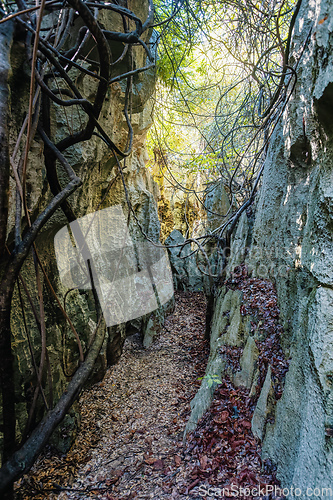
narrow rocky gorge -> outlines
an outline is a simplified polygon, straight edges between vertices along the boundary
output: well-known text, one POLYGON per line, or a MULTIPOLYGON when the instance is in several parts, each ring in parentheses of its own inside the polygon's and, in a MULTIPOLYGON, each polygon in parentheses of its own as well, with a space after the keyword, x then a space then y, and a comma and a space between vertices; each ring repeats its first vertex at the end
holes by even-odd
POLYGON ((182 498, 188 484, 188 467, 184 461, 183 436, 186 422, 190 412, 189 402, 193 398, 205 369, 209 347, 204 339, 205 325, 205 298, 202 293, 179 292, 177 296, 175 311, 167 319, 160 336, 151 347, 145 349, 142 345, 142 339, 137 333, 126 340, 123 354, 118 364, 108 370, 104 380, 83 393, 80 403, 82 418, 80 429, 72 447, 67 455, 54 456, 51 450, 40 458, 33 470, 17 487, 17 499, 72 499, 87 498, 110 499, 149 498, 157 499, 182 498))
POLYGON ((233 353, 220 353, 221 359, 228 360, 231 378, 227 375, 223 381, 213 382, 213 405, 204 415, 195 431, 185 435, 191 410, 191 404, 205 371, 210 347, 205 337, 206 300, 201 292, 177 292, 175 310, 167 319, 161 334, 151 347, 144 349, 139 335, 134 335, 126 340, 123 355, 117 365, 109 369, 102 382, 96 384, 81 396, 80 405, 82 417, 81 428, 69 452, 65 455, 56 455, 51 448, 42 455, 31 472, 16 484, 16 500, 27 500, 31 498, 55 500, 76 500, 90 498, 105 500, 146 499, 198 500, 206 490, 216 491, 225 487, 226 495, 231 497, 242 488, 261 488, 264 493, 267 485, 275 490, 274 499, 282 495, 273 464, 268 461, 262 464, 258 442, 251 430, 251 420, 255 406, 248 390, 232 382, 232 373, 239 368, 233 353))
MULTIPOLYGON (((138 274, 143 270, 139 248, 150 240, 155 249, 166 244, 176 294, 155 308, 108 327, 100 311, 95 288, 65 283, 57 265, 55 236, 71 224, 65 209, 59 207, 37 235, 34 252, 25 260, 11 298, 10 352, 13 371, 14 440, 18 446, 58 402, 99 333, 104 341, 78 402, 74 403, 31 471, 15 483, 15 500, 73 500, 92 498, 102 500, 149 499, 159 500, 228 497, 248 487, 247 498, 292 498, 291 487, 305 499, 309 490, 322 499, 332 496, 333 438, 333 147, 332 109, 333 105, 333 0, 298 1, 288 52, 295 80, 287 100, 280 99, 278 119, 268 140, 257 191, 244 205, 222 178, 201 185, 204 201, 199 205, 196 195, 167 188, 154 170, 164 164, 158 156, 153 168, 147 167, 146 135, 152 125, 157 74, 148 47, 156 47, 156 32, 147 25, 141 39, 127 51, 122 43, 111 40, 115 32, 128 37, 128 29, 144 25, 151 12, 150 0, 120 0, 98 20, 110 37, 107 44, 119 66, 113 69, 99 121, 113 141, 123 148, 131 143, 131 152, 120 161, 98 134, 69 148, 64 155, 83 185, 69 198, 75 221, 117 207, 124 213, 138 274), (230 220, 233 231, 217 232, 230 220)), ((19 30, 8 45, 6 75, 8 142, 13 161, 29 95, 30 76, 19 30)), ((44 169, 47 148, 37 133, 31 144, 27 174, 27 213, 33 220, 53 197, 52 175, 44 169)), ((8 174, 7 254, 16 243, 18 219, 23 233, 28 232, 28 216, 18 215, 19 189, 14 171, 8 174)), ((95 52, 88 43, 83 74, 74 65, 69 72, 86 101, 93 99, 97 92, 95 52)), ((82 127, 82 109, 69 115, 54 103, 49 106, 53 132, 59 143, 82 127)), ((115 225, 104 223, 101 247, 106 255, 115 238, 115 225)), ((73 17, 67 49, 80 35, 81 23, 73 17)), ((60 164, 54 169, 63 184, 64 172, 60 164)), ((65 267, 72 257, 64 251, 65 267)), ((54 20, 50 10, 45 21, 54 20)), ((134 305, 123 301, 128 310, 134 305)), ((128 268, 122 278, 131 276, 128 268)))

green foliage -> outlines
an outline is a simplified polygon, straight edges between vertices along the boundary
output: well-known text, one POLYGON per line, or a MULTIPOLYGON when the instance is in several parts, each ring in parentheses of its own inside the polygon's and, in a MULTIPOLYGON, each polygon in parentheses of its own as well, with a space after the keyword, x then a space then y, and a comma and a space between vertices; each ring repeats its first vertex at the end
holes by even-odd
POLYGON ((210 388, 214 385, 213 384, 217 385, 222 384, 222 382, 217 375, 213 374, 215 375, 206 375, 203 377, 198 378, 198 380, 207 380, 208 387, 210 388))
POLYGON ((293 3, 288 0, 264 0, 260 3, 249 0, 166 0, 156 0, 156 30, 159 41, 158 76, 159 80, 155 105, 155 125, 150 134, 151 150, 158 148, 164 151, 164 157, 175 172, 177 182, 198 175, 206 181, 222 178, 236 193, 242 193, 245 185, 251 190, 251 182, 255 179, 261 159, 265 153, 265 146, 278 115, 273 108, 271 120, 263 121, 261 117, 277 91, 281 90, 280 80, 283 76, 284 56, 293 3))

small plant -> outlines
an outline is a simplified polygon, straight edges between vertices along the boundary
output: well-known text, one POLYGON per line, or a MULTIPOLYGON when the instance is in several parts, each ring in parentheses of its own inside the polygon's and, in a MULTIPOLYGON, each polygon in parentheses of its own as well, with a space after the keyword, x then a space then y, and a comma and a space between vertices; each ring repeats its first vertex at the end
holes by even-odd
POLYGON ((222 382, 217 375, 213 374, 215 375, 206 375, 203 377, 198 378, 198 380, 201 380, 206 379, 208 384, 209 389, 210 388, 214 385, 212 384, 222 384, 222 382))

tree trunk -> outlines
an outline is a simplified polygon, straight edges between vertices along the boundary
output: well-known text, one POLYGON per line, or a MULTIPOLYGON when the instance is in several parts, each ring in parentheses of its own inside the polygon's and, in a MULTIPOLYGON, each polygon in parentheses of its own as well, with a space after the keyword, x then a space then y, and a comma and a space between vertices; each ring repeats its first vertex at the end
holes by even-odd
POLYGON ((30 469, 37 457, 48 441, 52 433, 65 416, 72 404, 77 398, 82 388, 87 381, 93 369, 101 348, 104 341, 105 325, 104 321, 101 321, 95 340, 89 351, 84 363, 78 369, 54 409, 50 410, 34 430, 30 436, 20 449, 15 453, 11 457, 0 469, 0 492, 5 492, 19 477, 30 469))

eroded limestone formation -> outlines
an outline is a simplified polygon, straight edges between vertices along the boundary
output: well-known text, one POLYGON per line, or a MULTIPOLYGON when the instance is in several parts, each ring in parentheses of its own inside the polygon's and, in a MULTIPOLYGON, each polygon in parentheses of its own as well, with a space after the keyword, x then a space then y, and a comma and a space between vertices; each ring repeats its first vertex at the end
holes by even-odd
MULTIPOLYGON (((160 229, 155 198, 157 193, 156 186, 145 166, 147 159, 145 138, 152 119, 152 104, 150 98, 154 90, 155 72, 153 68, 134 75, 131 96, 131 124, 133 128, 133 150, 123 163, 124 177, 129 197, 141 230, 132 216, 130 217, 129 230, 134 245, 140 245, 145 239, 143 232, 154 241, 159 242, 160 229)), ((69 199, 75 217, 79 218, 108 207, 120 206, 127 218, 128 210, 124 188, 112 152, 99 137, 94 136, 88 141, 79 143, 67 150, 64 155, 84 184, 69 199)), ((69 222, 59 208, 39 234, 36 245, 39 256, 54 289, 65 308, 79 334, 83 349, 87 349, 96 326, 96 304, 91 290, 78 288, 71 290, 59 278, 54 246, 54 236, 69 222)), ((44 276, 40 273, 43 287, 48 359, 51 369, 53 400, 57 401, 78 364, 79 356, 76 339, 53 298, 44 276)), ((17 289, 14 294, 11 320, 15 362, 17 407, 19 433, 23 431, 36 380, 25 331, 19 295, 17 289)), ((10 102, 10 137, 12 151, 26 112, 29 99, 30 69, 27 63, 25 48, 19 38, 14 40, 11 51, 10 102)), ((127 79, 110 84, 100 117, 100 123, 113 142, 121 148, 126 148, 129 129, 124 112, 127 79)), ((46 178, 42 142, 37 134, 31 148, 27 173, 27 202, 32 219, 45 207, 52 197, 46 178)), ((107 365, 115 363, 119 359, 126 334, 136 331, 148 332, 149 338, 153 336, 150 314, 140 319, 107 328, 105 339, 92 380, 100 379, 105 372, 107 365)), ((79 107, 67 108, 51 105, 52 131, 57 141, 68 135, 68 127, 73 134, 81 128, 87 117, 79 107)), ((114 67, 112 77, 125 73, 129 68, 141 68, 147 65, 147 54, 143 46, 134 46, 128 51, 122 61, 114 67)), ((33 313, 23 292, 25 308, 25 318, 37 364, 41 353, 40 336, 33 313)), ((98 82, 89 75, 72 68, 69 73, 84 98, 90 99, 96 91, 98 82)), ((35 285, 36 279, 32 257, 28 257, 22 269, 22 277, 37 308, 35 285)), ((117 32, 124 30, 122 16, 110 10, 100 14, 100 21, 106 29, 117 32)), ((70 442, 73 423, 78 416, 74 409, 64 422, 63 429, 55 441, 60 448, 66 448, 70 442)), ((15 221, 15 181, 13 176, 10 180, 10 191, 9 238, 13 237, 13 229, 15 221)), ((126 5, 144 22, 148 14, 148 0, 130 1, 126 5)), ((109 41, 113 60, 117 60, 124 48, 122 43, 109 41)), ((82 62, 87 69, 94 71, 93 59, 96 55, 90 42, 86 48, 90 62, 82 62)), ((71 41, 75 42, 81 23, 74 21, 71 31, 71 41)), ((148 42, 152 32, 148 29, 143 35, 143 41, 148 42)), ((61 183, 66 181, 60 167, 58 173, 61 183)), ((46 397, 50 393, 50 383, 46 383, 46 397)), ((44 18, 47 25, 50 14, 44 18)))
MULTIPOLYGON (((262 443, 263 460, 269 458, 277 467, 277 476, 284 488, 300 488, 305 498, 308 487, 324 498, 332 485, 333 449, 333 297, 332 289, 333 263, 333 151, 332 147, 333 79, 333 37, 332 0, 317 2, 303 2, 295 24, 291 54, 291 65, 299 59, 296 85, 270 142, 259 197, 256 203, 254 228, 250 232, 248 216, 244 212, 233 237, 227 273, 230 287, 221 290, 216 298, 211 331, 211 352, 206 373, 210 377, 228 373, 236 385, 245 385, 257 400, 252 420, 252 432, 262 443), (276 288, 279 310, 279 342, 283 351, 281 357, 286 373, 282 386, 277 391, 272 356, 264 373, 260 373, 256 346, 265 341, 265 333, 254 327, 244 334, 244 302, 237 289, 233 290, 233 272, 236 266, 262 285, 272 283, 276 288), (224 344, 241 348, 239 369, 228 370, 222 348, 224 344)), ((214 387, 209 388, 205 379, 192 405, 192 414, 187 429, 192 429, 210 403, 214 387)))

